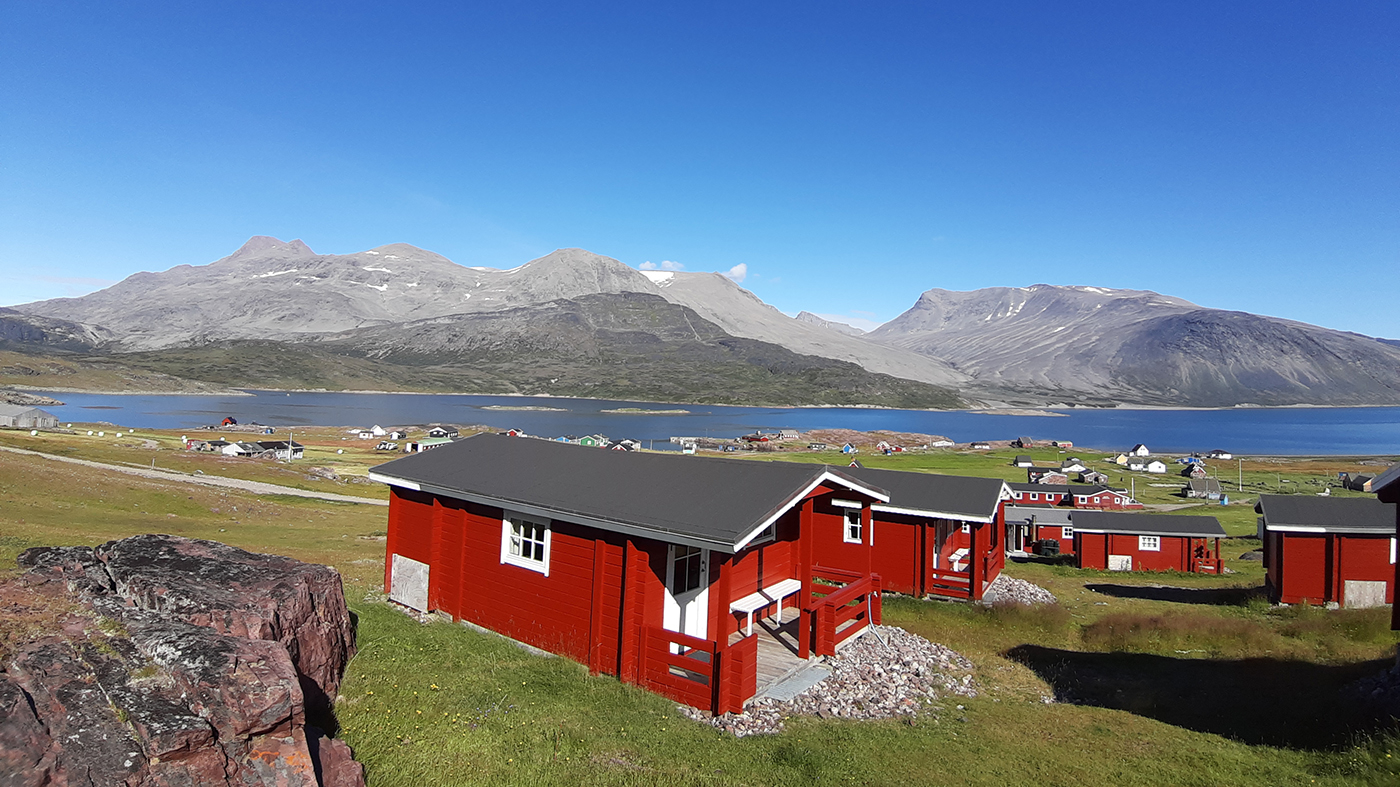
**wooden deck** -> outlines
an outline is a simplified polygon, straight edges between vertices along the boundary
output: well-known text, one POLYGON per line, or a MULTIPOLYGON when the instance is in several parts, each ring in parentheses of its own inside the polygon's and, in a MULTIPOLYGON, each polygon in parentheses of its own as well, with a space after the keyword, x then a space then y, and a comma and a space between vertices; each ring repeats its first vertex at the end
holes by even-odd
MULTIPOLYGON (((784 607, 781 624, 770 618, 754 619, 754 636, 758 638, 757 649, 757 696, 761 696, 768 688, 810 662, 798 658, 796 633, 801 613, 794 607, 784 607)), ((737 642, 742 636, 742 631, 730 636, 730 644, 737 642)))

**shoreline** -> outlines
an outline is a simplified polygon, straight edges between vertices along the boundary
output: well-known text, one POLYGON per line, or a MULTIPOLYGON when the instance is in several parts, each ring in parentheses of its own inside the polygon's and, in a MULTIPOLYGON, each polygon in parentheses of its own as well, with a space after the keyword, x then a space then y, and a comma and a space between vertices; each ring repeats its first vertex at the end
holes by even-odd
MULTIPOLYGON (((794 405, 750 404, 732 404, 634 399, 611 399, 543 394, 401 391, 362 389, 349 390, 257 388, 230 389, 215 391, 115 391, 43 386, 4 386, 5 390, 20 392, 53 392, 111 396, 227 396, 254 397, 263 392, 270 393, 491 397, 530 399, 574 400, 590 402, 633 402, 641 404, 776 410, 873 410, 930 413, 963 413, 977 415, 1000 415, 1026 417, 1065 417, 1080 412, 1143 411, 1174 411, 1187 412, 1220 411, 1377 409, 1400 408, 1400 404, 1375 404, 1319 405, 1315 404, 1265 405, 1242 404, 1223 407, 1197 407, 1119 403, 1111 407, 1042 406, 941 408, 904 408, 865 404, 802 404, 794 405)), ((507 405, 487 405, 480 409, 522 409, 507 405)))

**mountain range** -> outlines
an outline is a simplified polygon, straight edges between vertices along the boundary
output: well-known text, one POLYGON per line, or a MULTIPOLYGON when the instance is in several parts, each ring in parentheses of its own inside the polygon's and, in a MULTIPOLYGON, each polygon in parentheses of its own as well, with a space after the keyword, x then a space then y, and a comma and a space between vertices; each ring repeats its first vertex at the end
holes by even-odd
POLYGON ((462 266, 431 252, 400 243, 348 255, 318 255, 302 242, 255 236, 231 255, 209 264, 138 273, 100 292, 0 309, 0 348, 120 358, 125 365, 207 382, 250 387, 367 387, 769 404, 863 404, 909 407, 945 407, 969 404, 1223 406, 1400 404, 1400 349, 1394 343, 1277 318, 1212 309, 1154 292, 1043 285, 958 292, 928 289, 907 312, 869 333, 804 312, 790 318, 720 274, 641 270, 581 249, 563 249, 509 270, 462 266))

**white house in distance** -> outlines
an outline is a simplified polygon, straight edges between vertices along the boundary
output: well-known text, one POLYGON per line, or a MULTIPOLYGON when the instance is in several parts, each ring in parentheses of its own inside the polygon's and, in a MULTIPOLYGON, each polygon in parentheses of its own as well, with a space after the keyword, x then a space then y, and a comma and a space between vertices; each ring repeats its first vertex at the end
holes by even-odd
POLYGON ((1230 452, 1223 450, 1217 449, 1207 453, 1207 458, 1219 460, 1227 460, 1233 458, 1233 456, 1230 452))
POLYGON ((1137 444, 1128 452, 1130 456, 1145 457, 1150 455, 1150 450, 1143 444, 1137 444))

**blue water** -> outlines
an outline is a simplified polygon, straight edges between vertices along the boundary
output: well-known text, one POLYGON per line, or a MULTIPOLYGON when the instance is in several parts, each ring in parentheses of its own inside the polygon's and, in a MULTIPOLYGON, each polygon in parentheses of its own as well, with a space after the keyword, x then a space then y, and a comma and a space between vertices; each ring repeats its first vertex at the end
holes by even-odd
POLYGON ((664 441, 673 435, 727 438, 757 430, 843 428, 865 431, 888 430, 942 435, 957 442, 1010 439, 1022 435, 1040 439, 1069 440, 1080 446, 1122 450, 1142 442, 1154 450, 1174 452, 1222 449, 1240 454, 1299 455, 1359 455, 1400 454, 1400 407, 1201 410, 1067 410, 1063 417, 989 415, 964 412, 831 408, 770 408, 659 404, 601 400, 433 394, 292 393, 251 390, 252 396, 208 396, 57 394, 65 406, 45 408, 67 423, 103 421, 129 428, 191 428, 220 422, 225 416, 280 427, 315 425, 384 426, 433 423, 482 424, 501 429, 520 428, 531 434, 550 436, 601 433, 613 438, 664 441), (624 407, 688 410, 685 415, 631 415, 600 412, 624 407), (564 412, 483 410, 490 405, 560 407, 564 412))

